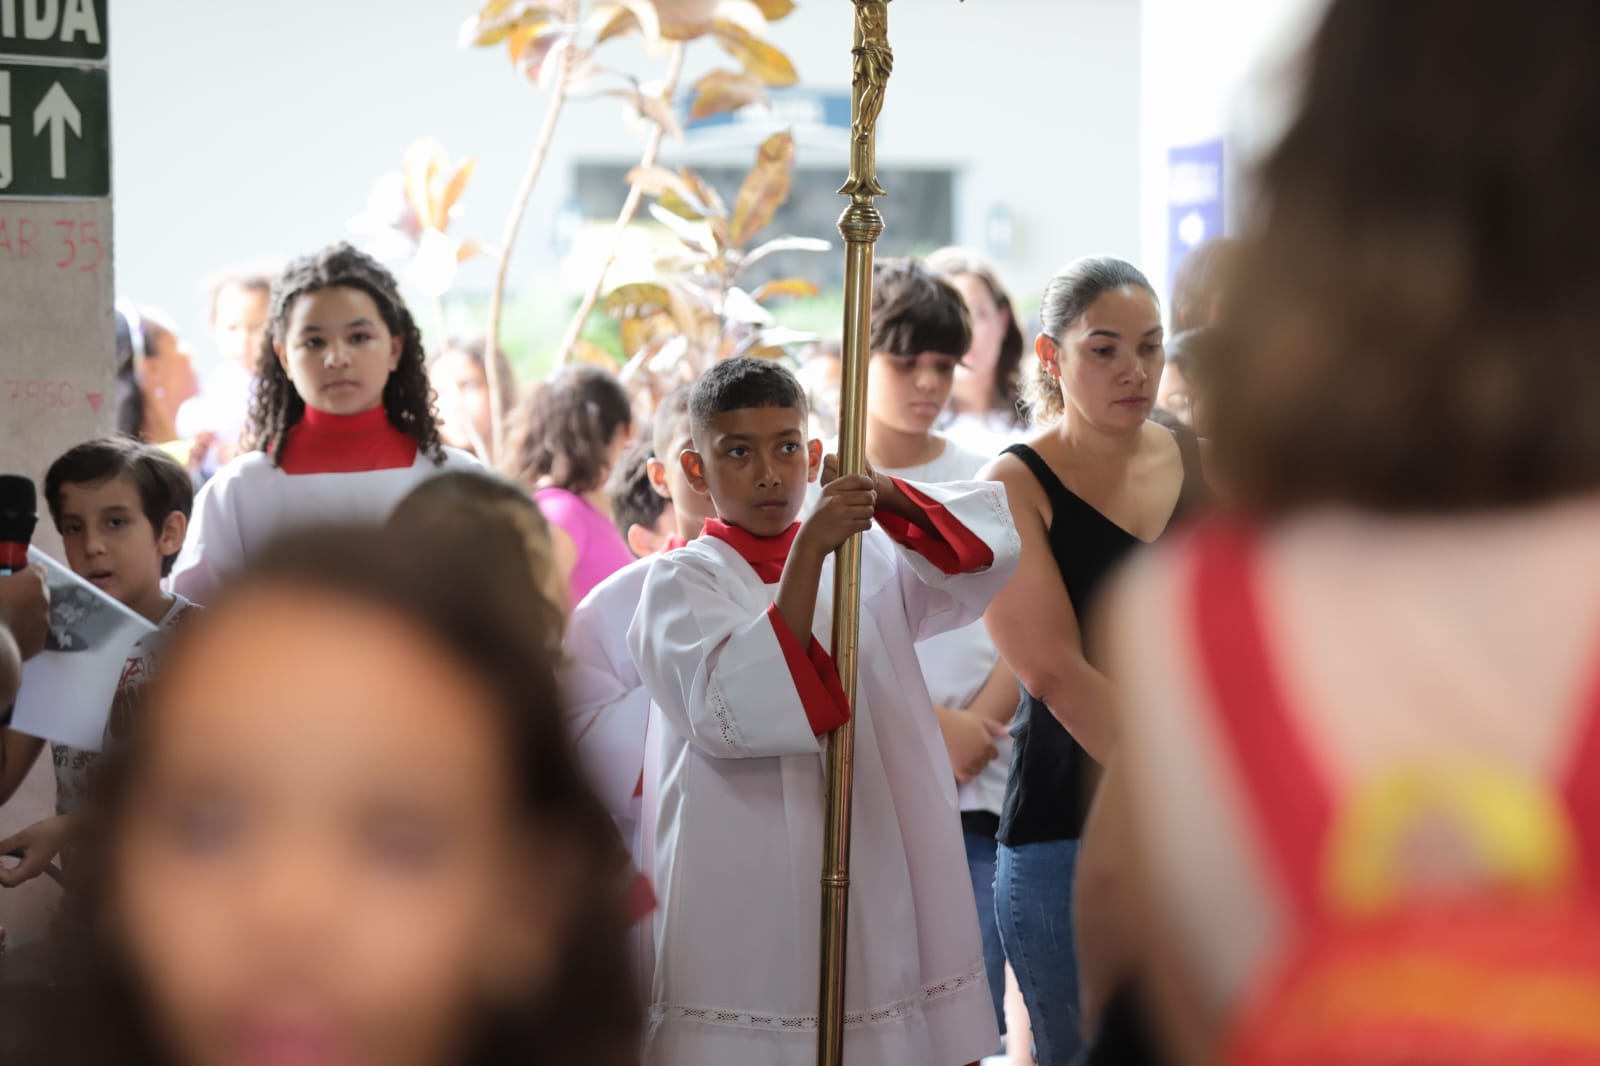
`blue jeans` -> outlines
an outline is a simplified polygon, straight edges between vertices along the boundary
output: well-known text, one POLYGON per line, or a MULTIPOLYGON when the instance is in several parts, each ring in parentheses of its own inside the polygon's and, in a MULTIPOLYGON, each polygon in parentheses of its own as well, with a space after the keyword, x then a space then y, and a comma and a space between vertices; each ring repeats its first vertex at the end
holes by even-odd
POLYGON ((1038 1066, 1068 1066, 1081 1051, 1079 992, 1072 917, 1073 888, 1079 843, 1074 840, 1044 842, 1016 847, 998 846, 996 889, 996 916, 1005 954, 1014 971, 1030 1017, 1038 1066))
POLYGON ((1000 1033, 1006 1033, 1003 1007, 1005 983, 1004 974, 1005 958, 997 926, 995 903, 995 890, 997 855, 997 843, 994 836, 963 831, 967 862, 977 905, 984 960, 1000 1033))

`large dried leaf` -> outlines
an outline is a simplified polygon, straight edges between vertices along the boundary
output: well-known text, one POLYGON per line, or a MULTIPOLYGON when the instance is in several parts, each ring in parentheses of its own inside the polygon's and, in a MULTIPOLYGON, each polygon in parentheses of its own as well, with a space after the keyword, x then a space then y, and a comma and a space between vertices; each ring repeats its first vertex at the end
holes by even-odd
POLYGON ((567 77, 567 94, 569 99, 580 99, 592 97, 601 93, 594 86, 602 79, 631 80, 629 76, 618 70, 596 64, 593 50, 580 47, 574 42, 575 51, 568 64, 567 77))
POLYGON ((638 353, 642 348, 659 339, 677 335, 678 331, 676 321, 670 313, 664 311, 645 316, 628 318, 623 321, 621 327, 622 348, 625 354, 630 357, 638 353))
POLYGON ((671 372, 692 350, 690 339, 681 335, 661 340, 656 348, 650 353, 646 366, 651 373, 660 374, 671 372))
POLYGON ((654 0, 661 27, 661 34, 664 39, 676 41, 689 41, 703 36, 712 31, 716 0, 654 0))
POLYGON ((651 204, 648 209, 653 218, 674 233, 683 244, 692 251, 705 254, 710 252, 703 239, 703 234, 695 222, 683 218, 664 208, 659 204, 651 204))
POLYGON ((591 38, 594 47, 614 38, 639 31, 652 49, 659 47, 662 36, 660 18, 655 4, 648 0, 611 0, 596 4, 583 26, 585 39, 591 38))
POLYGON ((708 222, 715 245, 722 253, 736 255, 731 239, 731 221, 725 217, 712 217, 708 222))
POLYGON ((636 317, 623 319, 620 332, 622 349, 624 356, 631 359, 655 336, 654 330, 647 319, 636 317))
POLYGON ((683 219, 690 221, 703 221, 706 217, 706 213, 703 209, 704 205, 693 199, 686 199, 674 190, 668 190, 662 194, 658 201, 659 206, 683 219))
POLYGON ((792 133, 782 132, 768 138, 759 148, 755 165, 743 181, 734 207, 730 239, 733 246, 742 249, 756 233, 768 225, 788 196, 791 187, 794 144, 792 133))
POLYGON ((766 104, 767 98, 764 83, 752 73, 723 70, 714 70, 699 80, 693 87, 694 95, 689 114, 690 121, 700 121, 713 116, 732 112, 752 104, 766 104))
POLYGON ((694 276, 702 274, 715 274, 720 276, 723 262, 722 257, 711 255, 696 255, 685 254, 661 257, 654 262, 655 271, 664 274, 680 274, 688 276, 694 276))
POLYGON ((489 47, 499 44, 519 29, 550 21, 558 16, 554 4, 534 0, 490 0, 477 13, 466 20, 460 29, 459 42, 464 47, 489 47))
POLYGON ((766 18, 774 21, 784 18, 795 10, 794 0, 752 0, 766 18))
POLYGON ((595 95, 615 97, 629 101, 637 114, 659 125, 665 134, 675 140, 683 140, 683 131, 675 112, 670 103, 657 93, 640 87, 629 90, 610 90, 595 95))
POLYGON ((620 319, 640 317, 668 310, 670 306, 670 295, 667 287, 656 283, 640 282, 620 286, 611 292, 600 305, 601 313, 620 319))
POLYGON ((643 194, 656 198, 660 206, 674 214, 689 221, 701 221, 709 213, 706 205, 701 201, 685 179, 677 173, 663 166, 656 165, 649 167, 636 167, 628 173, 625 180, 631 185, 639 186, 643 194))
POLYGON ((552 23, 541 28, 519 56, 516 67, 526 78, 542 88, 549 88, 559 67, 562 53, 573 46, 573 41, 570 24, 556 24, 552 23))
POLYGON ((541 22, 518 27, 511 31, 505 40, 508 56, 513 68, 517 66, 525 49, 533 42, 538 35, 539 29, 549 23, 541 22))
POLYGON ((737 287, 732 287, 725 295, 723 303, 723 317, 729 321, 761 326, 771 326, 775 324, 775 320, 771 312, 762 306, 748 293, 737 287))
POLYGON ((683 141, 684 132, 675 110, 668 100, 659 95, 645 93, 640 100, 640 107, 644 116, 661 127, 665 135, 677 141, 683 141))
POLYGON ((767 86, 776 87, 793 86, 798 80, 798 75, 791 61, 782 51, 769 43, 754 36, 744 27, 730 20, 719 18, 713 21, 712 32, 720 45, 750 73, 758 78, 767 86))
POLYGON ((615 372, 618 367, 618 361, 604 348, 592 342, 580 339, 571 350, 571 359, 577 362, 597 366, 608 371, 615 372))
POLYGON ((619 0, 623 5, 634 14, 647 44, 653 48, 659 46, 663 37, 660 15, 657 7, 653 0, 619 0))
POLYGON ((696 172, 684 166, 681 171, 682 176, 696 197, 707 209, 706 216, 716 219, 725 219, 728 214, 727 208, 721 196, 714 187, 696 172))
POLYGON ((809 298, 819 294, 821 288, 815 283, 805 278, 786 278, 773 280, 760 285, 751 295, 754 300, 763 304, 772 299, 781 297, 794 298, 809 298))
POLYGON ((433 202, 435 225, 442 230, 446 229, 453 213, 476 169, 476 160, 471 157, 460 162, 433 202))
POLYGON ((769 27, 768 21, 761 7, 752 0, 718 0, 713 19, 734 23, 742 27, 757 39, 766 39, 769 27))
POLYGON ((423 138, 412 143, 405 152, 402 167, 406 200, 423 228, 442 228, 434 206, 436 199, 434 190, 440 181, 439 176, 448 164, 448 157, 441 143, 433 138, 423 138))
POLYGON ((785 236, 765 242, 749 252, 742 260, 741 268, 749 268, 773 254, 789 251, 825 252, 831 250, 832 246, 830 242, 821 239, 790 236, 785 236))
POLYGON ((640 29, 640 23, 632 10, 620 3, 601 3, 595 7, 585 25, 586 32, 593 35, 595 45, 640 29))
POLYGON ((667 286, 671 313, 679 329, 683 334, 700 342, 712 336, 720 329, 721 319, 714 305, 712 296, 702 287, 684 279, 676 279, 667 286))
POLYGON ((460 244, 456 254, 458 263, 479 257, 493 255, 493 249, 476 239, 469 238, 460 244))

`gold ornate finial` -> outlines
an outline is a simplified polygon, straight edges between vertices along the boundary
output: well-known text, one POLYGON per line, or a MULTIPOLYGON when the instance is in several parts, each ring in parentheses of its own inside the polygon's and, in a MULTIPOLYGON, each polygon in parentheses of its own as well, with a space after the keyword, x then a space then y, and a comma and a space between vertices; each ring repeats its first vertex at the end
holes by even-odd
POLYGON ((885 195, 875 176, 875 125, 883 106, 886 88, 893 69, 893 51, 888 41, 888 0, 853 0, 856 8, 856 43, 853 49, 853 90, 856 100, 852 125, 851 156, 849 179, 839 192, 860 198, 885 195))

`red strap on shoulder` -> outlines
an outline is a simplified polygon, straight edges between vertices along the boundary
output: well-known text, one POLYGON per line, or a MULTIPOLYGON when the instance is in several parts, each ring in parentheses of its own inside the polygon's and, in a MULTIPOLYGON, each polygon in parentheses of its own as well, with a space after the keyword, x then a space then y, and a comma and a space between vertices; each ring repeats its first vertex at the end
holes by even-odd
POLYGON ((1313 917, 1319 911, 1322 852, 1333 814, 1333 793, 1294 725, 1268 650, 1256 572, 1256 538, 1253 530, 1240 524, 1210 524, 1196 529, 1189 542, 1193 565, 1191 613, 1200 668, 1211 689, 1210 706, 1247 797, 1266 856, 1277 871, 1284 892, 1301 921, 1313 917))
POLYGON ((1585 891, 1593 895, 1600 895, 1600 670, 1596 670, 1579 711, 1571 758, 1560 785, 1578 845, 1581 882, 1585 891))

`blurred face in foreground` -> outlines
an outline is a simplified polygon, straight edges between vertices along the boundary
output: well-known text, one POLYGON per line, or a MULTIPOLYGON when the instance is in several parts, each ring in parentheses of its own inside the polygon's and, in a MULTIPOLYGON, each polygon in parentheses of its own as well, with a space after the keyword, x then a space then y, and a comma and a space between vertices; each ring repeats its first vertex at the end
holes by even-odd
POLYGON ((294 585, 252 589, 214 613, 169 662, 115 830, 112 851, 113 919, 156 1027, 177 1061, 193 1066, 440 1066, 454 1061, 487 1004, 542 988, 549 978, 558 910, 550 859, 559 860, 518 817, 495 697, 469 667, 400 615, 344 597, 294 585))

